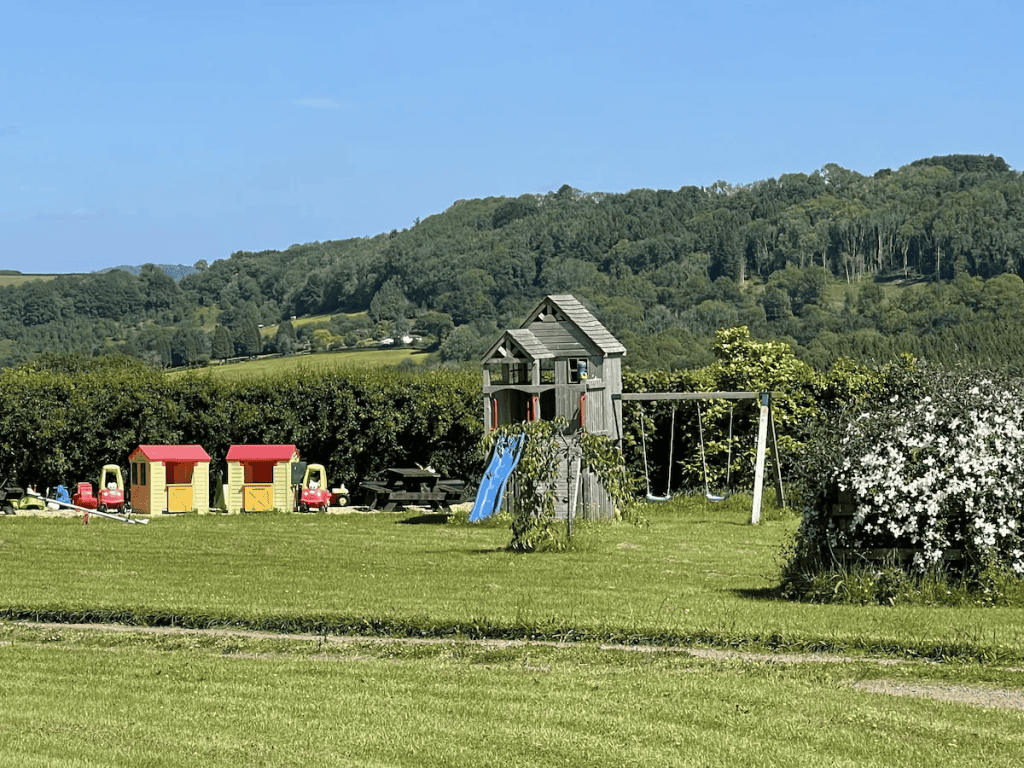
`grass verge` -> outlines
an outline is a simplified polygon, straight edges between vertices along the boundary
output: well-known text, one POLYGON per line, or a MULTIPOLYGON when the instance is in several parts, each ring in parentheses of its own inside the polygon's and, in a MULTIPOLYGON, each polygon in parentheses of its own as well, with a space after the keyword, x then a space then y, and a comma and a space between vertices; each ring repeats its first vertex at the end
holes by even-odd
MULTIPOLYGON (((492 646, 456 641, 422 644, 251 637, 235 635, 117 633, 5 625, 0 632, 0 655, 5 673, 5 695, 0 701, 0 762, 7 765, 249 765, 794 766, 1014 766, 1024 758, 1024 713, 927 699, 891 698, 859 687, 868 678, 922 679, 939 674, 934 666, 904 665, 898 670, 867 664, 780 664, 741 660, 709 661, 678 652, 641 653, 592 647, 492 646)), ((944 679, 962 679, 962 667, 943 665, 944 679)))

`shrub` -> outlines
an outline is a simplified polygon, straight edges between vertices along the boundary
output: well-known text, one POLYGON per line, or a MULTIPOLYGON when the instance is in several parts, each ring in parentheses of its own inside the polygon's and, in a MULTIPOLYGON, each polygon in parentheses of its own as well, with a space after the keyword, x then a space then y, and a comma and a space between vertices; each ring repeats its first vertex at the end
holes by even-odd
POLYGON ((1024 485, 1018 481, 1024 472, 1024 405, 1017 394, 1020 384, 992 373, 965 369, 945 370, 921 363, 889 366, 875 401, 858 401, 850 408, 827 415, 819 423, 816 433, 797 464, 797 491, 791 495, 804 518, 786 568, 786 578, 792 582, 798 575, 828 570, 834 547, 858 550, 907 548, 917 550, 910 568, 919 575, 940 570, 950 550, 962 551, 967 572, 976 576, 996 572, 1024 574, 1024 543, 1020 534, 1024 512, 1024 485), (856 509, 847 529, 836 526, 829 509, 842 492, 856 509))
MULTIPOLYGON (((625 473, 621 453, 613 441, 604 436, 569 430, 565 417, 557 417, 552 421, 538 421, 504 425, 484 436, 482 443, 487 453, 499 439, 523 436, 524 440, 521 456, 514 471, 515 491, 511 496, 509 507, 512 538, 508 548, 513 551, 528 552, 540 550, 563 550, 577 547, 555 522, 556 495, 555 484, 561 467, 569 456, 579 456, 584 469, 595 473, 606 492, 611 495, 617 514, 632 509, 628 502, 634 492, 633 484, 625 473)), ((627 519, 638 524, 643 522, 642 516, 631 511, 627 519)))

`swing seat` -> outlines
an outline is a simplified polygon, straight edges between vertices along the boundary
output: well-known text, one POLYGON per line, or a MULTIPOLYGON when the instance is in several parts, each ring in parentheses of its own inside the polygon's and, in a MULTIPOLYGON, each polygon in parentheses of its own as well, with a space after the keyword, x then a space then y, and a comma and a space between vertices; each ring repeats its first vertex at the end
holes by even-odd
POLYGON ((646 439, 642 412, 638 419, 640 425, 643 449, 643 454, 644 472, 647 489, 646 500, 653 503, 662 503, 671 500, 671 481, 672 453, 674 444, 675 422, 676 411, 673 409, 670 431, 668 479, 668 485, 665 496, 657 496, 651 492, 647 458, 646 439))
MULTIPOLYGON (((710 501, 717 502, 723 501, 729 498, 732 494, 729 492, 722 495, 715 494, 710 491, 705 447, 703 433, 702 418, 699 401, 697 404, 697 413, 699 432, 701 458, 704 474, 705 498, 710 501)), ((728 467, 727 478, 731 473, 732 451, 733 419, 734 407, 731 407, 729 414, 729 444, 728 467)))

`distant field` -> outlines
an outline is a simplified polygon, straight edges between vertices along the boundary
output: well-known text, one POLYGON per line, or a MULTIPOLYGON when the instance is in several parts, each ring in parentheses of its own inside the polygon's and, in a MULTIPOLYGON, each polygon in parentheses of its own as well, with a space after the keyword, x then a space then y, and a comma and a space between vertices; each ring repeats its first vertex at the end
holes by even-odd
MULTIPOLYGON (((323 324, 329 323, 336 318, 358 319, 367 320, 367 311, 353 314, 337 313, 318 315, 314 315, 299 317, 291 321, 293 329, 297 331, 304 326, 308 325, 323 324)), ((265 325, 261 329, 261 336, 265 338, 275 336, 279 328, 279 324, 265 325)))
MULTIPOLYGON (((834 311, 841 312, 845 306, 848 296, 856 301, 861 287, 874 281, 868 278, 848 283, 839 276, 829 281, 825 291, 824 304, 834 311)), ((893 302, 903 292, 909 290, 917 290, 929 283, 924 280, 912 278, 904 280, 896 279, 880 282, 884 298, 893 302)))
POLYGON ((10 285, 17 285, 28 282, 38 280, 52 280, 60 275, 54 274, 7 274, 0 272, 0 287, 4 287, 10 285))
POLYGON ((335 318, 344 318, 349 320, 358 319, 363 320, 367 319, 367 312, 361 312, 359 313, 335 313, 331 314, 306 316, 298 318, 292 321, 292 325, 296 330, 304 325, 329 322, 335 318))
POLYGON ((178 376, 189 373, 220 378, 227 380, 247 379, 278 375, 282 373, 303 370, 316 371, 343 368, 367 368, 395 366, 408 359, 418 364, 426 359, 428 353, 410 348, 327 353, 268 358, 221 365, 213 364, 199 371, 172 371, 167 375, 178 376))

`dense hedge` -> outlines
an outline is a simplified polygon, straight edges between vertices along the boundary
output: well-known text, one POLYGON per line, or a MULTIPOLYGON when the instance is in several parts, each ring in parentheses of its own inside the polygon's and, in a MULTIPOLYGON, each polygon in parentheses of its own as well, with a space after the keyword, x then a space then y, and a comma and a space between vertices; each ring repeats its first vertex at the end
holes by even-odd
POLYGON ((42 488, 97 480, 102 465, 115 462, 127 469, 128 456, 139 444, 200 444, 211 454, 211 471, 226 471, 225 456, 231 444, 295 444, 304 460, 325 464, 331 484, 343 482, 350 487, 390 466, 431 465, 444 474, 476 480, 484 470, 479 444, 482 431, 481 381, 479 375, 447 371, 407 373, 394 369, 301 372, 248 382, 224 382, 201 374, 172 379, 145 367, 124 360, 74 371, 27 367, 0 372, 0 480, 42 488))

